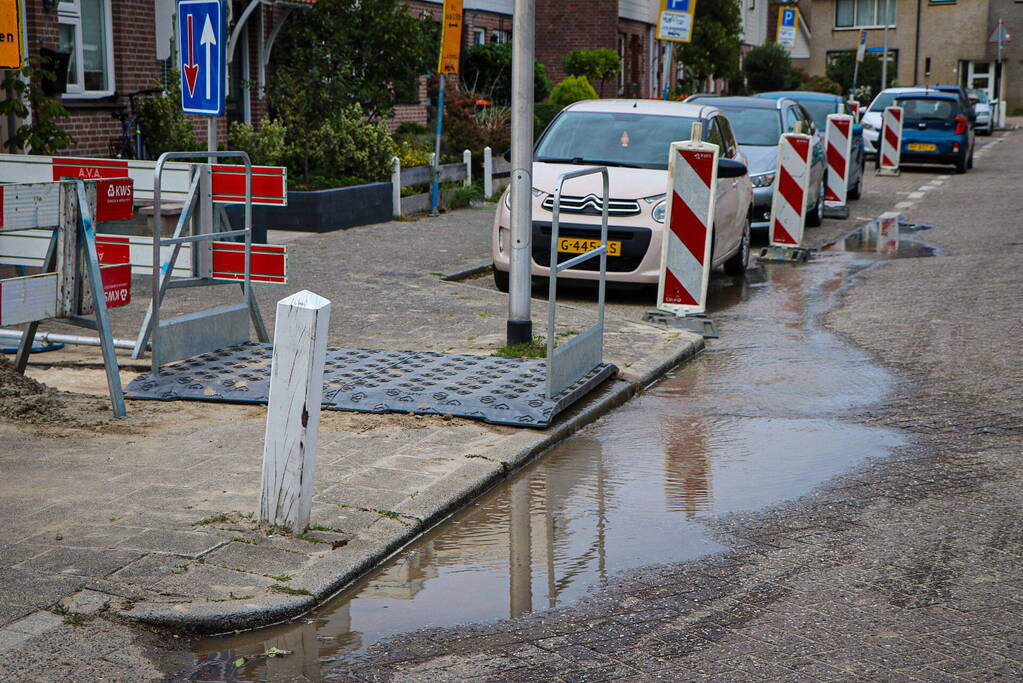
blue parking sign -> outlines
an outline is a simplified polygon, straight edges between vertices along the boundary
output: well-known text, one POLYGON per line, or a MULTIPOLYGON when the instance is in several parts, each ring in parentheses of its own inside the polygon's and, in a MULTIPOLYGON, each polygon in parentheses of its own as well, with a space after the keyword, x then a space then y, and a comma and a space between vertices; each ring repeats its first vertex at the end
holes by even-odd
POLYGON ((782 14, 782 25, 788 27, 794 27, 796 24, 796 13, 795 9, 783 9, 782 14))
POLYGON ((687 12, 686 13, 690 12, 690 0, 666 0, 665 11, 687 12))
POLYGON ((211 116, 220 116, 224 114, 225 106, 226 63, 225 52, 225 14, 223 0, 179 0, 178 5, 179 40, 181 71, 182 109, 183 113, 211 116))

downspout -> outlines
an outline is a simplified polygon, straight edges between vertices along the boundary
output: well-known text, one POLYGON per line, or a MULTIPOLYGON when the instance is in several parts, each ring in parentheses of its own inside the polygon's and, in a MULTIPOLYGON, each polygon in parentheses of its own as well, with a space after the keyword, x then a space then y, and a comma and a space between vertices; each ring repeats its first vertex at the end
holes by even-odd
POLYGON ((921 29, 921 14, 922 0, 917 0, 916 22, 915 37, 914 62, 914 76, 913 81, 914 85, 919 84, 919 64, 920 58, 919 54, 921 29))

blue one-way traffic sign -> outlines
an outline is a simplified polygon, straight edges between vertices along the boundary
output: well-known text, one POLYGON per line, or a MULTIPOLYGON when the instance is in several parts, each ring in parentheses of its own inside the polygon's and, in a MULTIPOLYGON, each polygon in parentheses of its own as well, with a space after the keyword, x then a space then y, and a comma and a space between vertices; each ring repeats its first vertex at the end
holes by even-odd
POLYGON ((184 113, 212 116, 224 115, 226 70, 224 30, 225 18, 223 0, 178 0, 178 11, 182 88, 182 109, 184 113))

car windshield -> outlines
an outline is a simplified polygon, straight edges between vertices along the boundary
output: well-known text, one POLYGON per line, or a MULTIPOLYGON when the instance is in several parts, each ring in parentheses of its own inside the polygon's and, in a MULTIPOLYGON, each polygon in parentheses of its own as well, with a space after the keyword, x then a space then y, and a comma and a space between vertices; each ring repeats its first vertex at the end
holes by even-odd
POLYGON ((882 112, 887 107, 892 105, 893 101, 896 97, 906 95, 911 93, 881 92, 867 110, 873 112, 882 112))
POLYGON ((805 100, 800 99, 799 103, 809 112, 819 131, 825 131, 827 124, 827 116, 830 114, 840 113, 837 108, 835 101, 805 100))
POLYGON ((721 106, 720 109, 725 112, 737 142, 741 145, 766 146, 777 146, 781 133, 781 126, 779 112, 775 109, 751 108, 745 108, 721 106))
POLYGON ((952 118, 956 112, 955 102, 951 100, 920 97, 922 98, 900 98, 896 100, 897 105, 902 107, 906 120, 930 121, 946 121, 952 118))
POLYGON ((986 91, 976 91, 971 93, 971 97, 975 97, 979 103, 988 103, 988 95, 986 91))
POLYGON ((667 169, 670 143, 689 139, 691 126, 696 119, 686 117, 632 113, 567 111, 559 116, 539 142, 536 151, 535 161, 583 164, 597 164, 654 169, 667 169))

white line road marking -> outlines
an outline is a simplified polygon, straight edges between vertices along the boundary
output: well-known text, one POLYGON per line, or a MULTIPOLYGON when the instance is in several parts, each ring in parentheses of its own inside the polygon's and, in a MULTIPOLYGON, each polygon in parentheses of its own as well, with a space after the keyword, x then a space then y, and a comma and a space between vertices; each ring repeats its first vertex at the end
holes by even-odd
POLYGON ((896 204, 894 208, 897 209, 907 209, 911 207, 915 204, 915 201, 904 201, 896 204))
POLYGON ((908 199, 918 199, 923 198, 927 191, 916 191, 909 194, 908 199))

